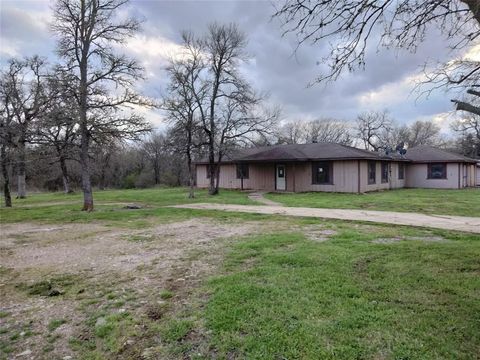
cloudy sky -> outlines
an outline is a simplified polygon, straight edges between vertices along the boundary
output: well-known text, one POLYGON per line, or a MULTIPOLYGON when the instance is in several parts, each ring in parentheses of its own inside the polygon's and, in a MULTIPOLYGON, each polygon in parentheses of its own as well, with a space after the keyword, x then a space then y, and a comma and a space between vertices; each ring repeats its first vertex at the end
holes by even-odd
MULTIPOLYGON (((161 94, 167 81, 163 71, 168 57, 174 55, 180 42, 180 31, 188 29, 200 34, 210 22, 236 22, 247 35, 249 41, 247 50, 251 58, 243 67, 244 74, 254 85, 256 89, 270 94, 270 102, 282 106, 284 120, 308 119, 331 117, 352 121, 362 111, 388 109, 398 123, 409 123, 419 119, 424 120, 432 119, 440 124, 444 130, 448 132, 448 122, 452 120, 452 105, 449 100, 453 96, 439 91, 426 98, 413 93, 414 81, 421 73, 421 65, 427 60, 446 60, 449 56, 442 37, 432 32, 415 54, 386 51, 377 52, 375 46, 367 53, 367 69, 351 74, 344 74, 337 82, 309 87, 308 83, 318 75, 320 69, 319 62, 325 50, 324 45, 304 46, 294 53, 296 43, 293 36, 283 37, 279 21, 271 18, 274 8, 271 1, 182 1, 132 0, 128 9, 129 13, 144 19, 143 31, 126 45, 124 51, 138 59, 146 67, 148 80, 140 85, 146 95, 157 97, 161 94)), ((54 63, 55 40, 49 30, 52 1, 31 0, 0 0, 1 13, 0 32, 0 65, 4 66, 11 56, 28 56, 36 54, 47 57, 54 63)), ((159 128, 163 126, 162 113, 148 110, 145 115, 159 128)))

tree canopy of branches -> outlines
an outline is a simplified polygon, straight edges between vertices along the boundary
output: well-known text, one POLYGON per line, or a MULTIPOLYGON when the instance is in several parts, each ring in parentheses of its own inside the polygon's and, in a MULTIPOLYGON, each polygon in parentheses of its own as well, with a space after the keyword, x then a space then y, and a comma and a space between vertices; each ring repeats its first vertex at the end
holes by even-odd
POLYGON ((407 137, 405 141, 409 147, 414 147, 420 145, 439 145, 440 143, 439 135, 440 131, 440 127, 431 121, 416 121, 408 127, 407 137))
POLYGON ((278 115, 278 111, 265 111, 260 107, 263 97, 258 95, 242 77, 239 70, 240 63, 247 59, 245 48, 247 41, 246 37, 235 24, 223 25, 214 23, 208 26, 207 32, 201 36, 197 36, 192 33, 183 33, 183 39, 184 59, 170 65, 170 88, 174 90, 173 98, 166 99, 166 108, 172 118, 183 128, 191 126, 200 127, 207 149, 210 181, 209 193, 213 195, 218 193, 219 181, 219 163, 230 148, 250 142, 252 134, 270 131, 278 115))
POLYGON ((357 137, 362 143, 364 148, 368 150, 378 151, 382 149, 394 148, 398 145, 413 147, 420 145, 428 145, 437 146, 442 145, 442 140, 440 137, 440 127, 431 121, 422 121, 418 120, 409 125, 398 126, 390 116, 388 111, 371 111, 357 115, 356 132, 357 137))
POLYGON ((6 140, 5 146, 10 146, 15 148, 17 156, 16 160, 17 178, 17 198, 26 198, 26 162, 25 164, 26 145, 31 139, 33 132, 34 123, 39 120, 42 113, 46 111, 55 94, 47 94, 47 66, 44 60, 38 57, 21 59, 12 59, 7 68, 1 75, 1 89, 0 89, 4 120, 4 134, 1 138, 6 140))
POLYGON ((328 142, 339 143, 345 145, 352 145, 353 140, 349 124, 343 121, 329 118, 323 118, 309 121, 289 121, 280 126, 276 135, 277 139, 276 142, 280 144, 284 143, 289 144, 314 143, 319 142, 328 142))
POLYGON ((93 211, 93 199, 89 151, 92 141, 102 142, 114 138, 137 138, 143 133, 150 130, 142 117, 124 108, 129 105, 150 105, 147 101, 132 90, 135 82, 143 78, 143 70, 136 61, 123 55, 116 54, 114 45, 122 44, 139 30, 140 22, 132 17, 118 17, 119 11, 128 1, 124 0, 58 0, 54 9, 54 21, 52 28, 58 38, 57 52, 65 62, 60 70, 70 86, 71 96, 76 100, 78 108, 78 127, 80 146, 80 160, 82 171, 82 187, 84 198, 83 211, 93 211))
POLYGON ((298 144, 306 142, 306 125, 304 121, 298 120, 295 120, 286 122, 279 126, 276 132, 276 142, 280 144, 298 144))
POLYGON ((201 75, 205 70, 206 65, 202 56, 202 46, 193 46, 194 40, 191 33, 185 32, 182 34, 183 42, 183 53, 179 55, 179 59, 171 59, 167 71, 169 76, 168 95, 164 97, 162 107, 167 112, 167 119, 172 126, 170 134, 173 138, 172 144, 175 148, 186 156, 189 175, 190 198, 194 198, 195 173, 192 161, 193 155, 193 151, 199 148, 205 141, 201 126, 201 121, 200 106, 205 100, 207 93, 208 85, 198 84, 201 75))
POLYGON ((62 173, 62 179, 65 193, 69 193, 73 192, 70 185, 70 178, 67 166, 67 160, 76 160, 77 148, 78 130, 77 119, 79 118, 78 111, 74 98, 70 97, 67 82, 61 78, 61 74, 52 74, 47 85, 50 89, 49 93, 56 95, 51 100, 50 106, 41 114, 40 119, 35 126, 33 143, 43 145, 52 148, 56 155, 56 159, 50 164, 58 163, 62 173))
POLYGON ((392 119, 387 111, 378 112, 376 111, 370 111, 358 115, 356 122, 357 137, 361 140, 365 149, 370 150, 377 151, 385 145, 383 139, 385 139, 385 133, 391 132, 392 126, 392 119))
POLYGON ((460 149, 464 155, 474 158, 480 158, 480 116, 472 114, 469 115, 456 121, 452 126, 452 129, 460 135, 458 141, 460 149))
MULTIPOLYGON (((359 70, 365 66, 367 46, 402 49, 413 53, 424 40, 429 29, 436 28, 445 36, 447 45, 458 57, 446 63, 439 63, 432 69, 425 68, 426 82, 435 88, 456 88, 462 90, 469 88, 470 95, 480 95, 476 90, 480 85, 480 62, 460 56, 459 52, 480 39, 480 0, 454 0, 450 1, 438 0, 427 1, 415 0, 369 0, 328 0, 324 1, 310 0, 285 0, 274 15, 282 20, 286 33, 294 33, 297 37, 299 46, 304 43, 329 43, 330 49, 324 60, 329 70, 319 75, 314 82, 337 79, 343 72, 359 70)), ((476 114, 480 114, 480 108, 464 101, 454 100, 456 108, 476 114)))

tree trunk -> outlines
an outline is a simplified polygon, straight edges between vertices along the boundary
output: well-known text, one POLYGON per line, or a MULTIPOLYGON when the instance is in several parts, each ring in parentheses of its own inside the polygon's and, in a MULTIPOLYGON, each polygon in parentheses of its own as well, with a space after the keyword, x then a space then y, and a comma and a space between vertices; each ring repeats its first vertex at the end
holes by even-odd
POLYGON ((23 139, 19 141, 18 150, 17 174, 17 198, 22 199, 26 198, 26 155, 25 142, 23 139))
MULTIPOLYGON (((81 80, 80 91, 80 133, 81 139, 80 158, 82 177, 82 188, 84 200, 82 211, 93 211, 94 207, 91 183, 89 148, 89 134, 87 126, 87 107, 86 80, 84 84, 81 80)), ((86 79, 86 73, 84 78, 86 79)))
POLYGON ((81 149, 80 154, 82 177, 82 187, 84 198, 84 203, 82 211, 93 211, 94 207, 93 200, 93 195, 91 185, 90 162, 88 151, 89 149, 89 139, 88 132, 86 126, 82 126, 81 137, 81 149))
POLYGON ((210 181, 209 190, 209 194, 212 195, 217 195, 218 193, 218 188, 217 188, 215 183, 216 177, 216 166, 215 162, 214 145, 214 140, 210 138, 209 143, 209 169, 208 167, 210 181))
MULTIPOLYGON (((94 207, 91 183, 89 149, 90 133, 89 135, 87 116, 88 105, 87 101, 88 93, 88 57, 90 42, 86 39, 82 39, 81 58, 79 62, 80 73, 79 94, 79 100, 80 134, 81 140, 80 153, 80 158, 82 177, 82 186, 84 201, 82 211, 93 211, 94 207)), ((81 0, 81 11, 82 15, 85 14, 85 1, 81 0)), ((84 24, 82 21, 82 34, 84 34, 84 24)))
POLYGON ((193 170, 193 166, 191 160, 190 163, 188 166, 189 178, 190 192, 187 196, 191 199, 195 198, 195 173, 193 170))
POLYGON ((191 153, 190 148, 189 150, 190 145, 188 145, 187 156, 187 160, 189 176, 189 198, 195 198, 194 189, 195 182, 194 177, 194 171, 191 157, 191 153))
POLYGON ((155 155, 155 158, 153 162, 154 174, 154 181, 155 185, 161 184, 160 183, 160 167, 159 163, 160 163, 159 155, 155 155))
POLYGON ((478 0, 460 0, 468 6, 474 17, 480 25, 480 1, 478 0))
POLYGON ((10 190, 10 181, 7 164, 6 146, 2 144, 0 158, 1 156, 1 169, 4 180, 4 184, 3 188, 4 198, 5 207, 12 207, 11 195, 10 190))
POLYGON ((65 194, 73 193, 73 192, 70 187, 70 182, 69 178, 68 171, 66 164, 65 158, 62 156, 60 156, 59 162, 60 160, 60 165, 62 173, 62 177, 63 181, 64 189, 65 194))
POLYGON ((106 186, 107 188, 106 173, 109 166, 110 156, 111 158, 111 154, 109 151, 105 156, 103 160, 103 164, 101 168, 100 180, 99 184, 100 190, 105 190, 106 186))
POLYGON ((219 190, 220 166, 220 160, 217 165, 216 163, 215 170, 215 195, 219 194, 219 190))

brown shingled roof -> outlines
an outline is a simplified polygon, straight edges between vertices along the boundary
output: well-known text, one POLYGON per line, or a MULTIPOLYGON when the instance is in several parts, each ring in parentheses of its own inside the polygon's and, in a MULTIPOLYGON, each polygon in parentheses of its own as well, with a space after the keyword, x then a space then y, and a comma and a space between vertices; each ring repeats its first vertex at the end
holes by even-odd
MULTIPOLYGON (((299 144, 276 145, 237 150, 226 156, 222 162, 249 162, 308 161, 333 160, 392 160, 409 161, 395 154, 389 156, 336 143, 320 142, 321 143, 299 144)), ((196 163, 204 163, 207 161, 200 161, 196 163)))
POLYGON ((407 150, 406 158, 414 162, 420 163, 441 162, 460 162, 475 163, 476 160, 443 150, 429 146, 423 145, 414 147, 407 150))

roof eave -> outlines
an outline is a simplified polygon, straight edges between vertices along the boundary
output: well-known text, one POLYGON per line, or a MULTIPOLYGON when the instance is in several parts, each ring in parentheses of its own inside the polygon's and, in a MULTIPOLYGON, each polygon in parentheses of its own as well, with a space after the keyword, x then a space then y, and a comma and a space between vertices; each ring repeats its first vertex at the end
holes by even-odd
MULTIPOLYGON (((304 162, 327 161, 345 161, 354 160, 377 161, 381 161, 404 162, 411 162, 410 159, 381 158, 382 157, 340 157, 336 158, 305 158, 287 159, 283 158, 269 159, 241 159, 221 161, 221 164, 246 163, 260 163, 295 162, 304 162)), ((201 165, 209 164, 208 161, 197 161, 192 164, 201 165)))
POLYGON ((412 163, 417 164, 440 163, 473 163, 473 164, 477 163, 475 160, 461 159, 457 160, 411 160, 412 163))

